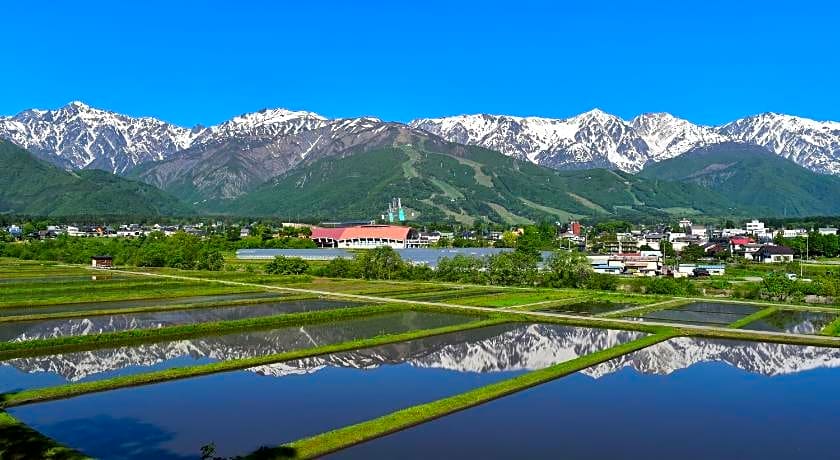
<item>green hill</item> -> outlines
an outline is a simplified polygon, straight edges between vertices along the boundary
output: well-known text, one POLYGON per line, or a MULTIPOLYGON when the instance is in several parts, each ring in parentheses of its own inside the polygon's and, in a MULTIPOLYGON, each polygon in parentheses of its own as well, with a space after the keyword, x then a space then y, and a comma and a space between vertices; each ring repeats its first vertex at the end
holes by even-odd
POLYGON ((370 219, 381 215, 391 197, 400 197, 409 209, 409 217, 423 221, 452 220, 468 223, 483 217, 491 221, 513 224, 550 219, 621 216, 644 220, 675 214, 683 215, 697 213, 727 215, 740 212, 730 200, 703 188, 664 181, 640 178, 630 174, 600 169, 576 171, 557 171, 514 159, 489 150, 459 145, 447 151, 429 151, 410 146, 378 149, 339 158, 327 158, 298 167, 233 201, 212 203, 210 207, 230 213, 259 216, 269 215, 292 219, 304 218, 335 219, 370 219))
POLYGON ((721 194, 742 206, 755 209, 758 213, 768 216, 795 216, 840 215, 840 178, 812 172, 759 146, 739 143, 725 143, 695 149, 677 157, 644 167, 639 176, 650 179, 673 180, 698 185, 721 194))
POLYGON ((0 211, 44 216, 111 215, 139 215, 146 216, 191 214, 191 210, 176 199, 148 184, 125 179, 100 170, 66 171, 36 158, 29 152, 6 141, 0 140, 0 182, 2 186, 0 193, 0 211))

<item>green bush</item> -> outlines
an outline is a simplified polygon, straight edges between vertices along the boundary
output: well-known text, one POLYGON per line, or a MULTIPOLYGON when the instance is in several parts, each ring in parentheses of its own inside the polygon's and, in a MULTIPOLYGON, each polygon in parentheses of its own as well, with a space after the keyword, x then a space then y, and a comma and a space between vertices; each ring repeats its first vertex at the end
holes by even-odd
POLYGON ((298 275, 306 273, 309 269, 309 264, 303 259, 295 257, 286 257, 278 254, 266 267, 266 273, 274 275, 298 275))

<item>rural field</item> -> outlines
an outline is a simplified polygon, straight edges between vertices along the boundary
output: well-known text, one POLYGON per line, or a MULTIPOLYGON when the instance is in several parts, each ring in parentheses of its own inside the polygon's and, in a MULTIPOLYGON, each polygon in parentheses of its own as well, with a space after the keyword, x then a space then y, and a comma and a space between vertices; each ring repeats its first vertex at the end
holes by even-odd
POLYGON ((670 458, 690 448, 696 458, 727 457, 742 438, 762 435, 763 442, 737 448, 752 455, 800 457, 833 449, 831 430, 840 408, 833 395, 840 378, 840 311, 834 307, 566 289, 523 288, 420 282, 371 281, 253 273, 140 269, 94 270, 83 266, 0 259, 0 394, 0 452, 3 458, 315 458, 430 458, 446 451, 446 456, 515 458, 524 442, 533 453, 597 458, 622 456, 622 448, 670 458), (740 417, 772 417, 770 425, 742 424, 740 417), (738 417, 720 418, 713 409, 723 403, 738 417), (487 444, 488 435, 503 441, 487 444))

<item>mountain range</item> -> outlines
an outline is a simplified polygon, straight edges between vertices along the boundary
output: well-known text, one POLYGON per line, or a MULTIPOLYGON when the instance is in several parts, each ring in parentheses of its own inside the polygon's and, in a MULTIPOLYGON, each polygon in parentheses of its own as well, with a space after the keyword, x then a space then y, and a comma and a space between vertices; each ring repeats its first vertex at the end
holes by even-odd
MULTIPOLYGON (((328 367, 366 369, 407 363, 414 367, 441 369, 464 373, 490 373, 539 369, 627 342, 640 336, 637 332, 566 327, 546 324, 508 324, 378 347, 254 367, 247 370, 266 376, 279 377, 317 372, 328 367)), ((314 345, 327 345, 345 339, 346 331, 308 325, 293 331, 277 330, 147 344, 135 346, 13 359, 3 364, 27 374, 54 374, 69 382, 93 379, 134 368, 136 372, 146 367, 188 359, 199 361, 240 359, 267 355, 314 345)), ((596 379, 629 367, 645 374, 666 375, 702 362, 721 362, 759 375, 776 376, 840 366, 840 353, 837 349, 757 342, 737 342, 679 337, 580 371, 596 379)))
MULTIPOLYGON (((319 208, 317 214, 345 218, 370 218, 378 215, 388 195, 416 197, 411 203, 418 215, 430 218, 452 218, 465 221, 484 216, 496 221, 523 222, 549 216, 574 217, 644 212, 738 214, 769 211, 762 203, 744 203, 713 183, 638 172, 692 151, 718 145, 750 144, 773 153, 787 164, 799 164, 814 176, 840 175, 840 124, 769 113, 741 119, 716 127, 698 125, 665 113, 643 114, 628 121, 597 109, 564 119, 479 114, 414 120, 409 123, 388 122, 372 117, 330 119, 311 112, 276 109, 244 114, 215 126, 186 128, 148 117, 135 118, 74 102, 55 110, 27 110, 13 116, 0 117, 0 136, 28 150, 34 155, 67 170, 100 169, 152 185, 203 211, 314 217, 305 213, 312 203, 319 208), (337 200, 335 190, 366 195, 372 202, 337 200), (677 188, 668 184, 676 180, 698 186, 677 188), (356 184, 352 191, 342 184, 356 184)), ((798 202, 790 206, 791 214, 835 212, 821 205, 807 206, 798 202)))

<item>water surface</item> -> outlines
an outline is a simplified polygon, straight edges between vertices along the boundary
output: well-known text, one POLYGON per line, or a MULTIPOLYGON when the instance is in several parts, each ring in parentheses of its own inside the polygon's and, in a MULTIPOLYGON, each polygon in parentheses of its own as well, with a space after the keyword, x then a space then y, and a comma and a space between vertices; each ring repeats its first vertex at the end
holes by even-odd
POLYGON ((548 306, 538 309, 537 311, 545 312, 562 313, 589 316, 615 311, 634 306, 635 304, 617 303, 606 301, 586 301, 576 303, 548 306))
POLYGON ((263 331, 248 331, 222 335, 121 347, 14 359, 0 362, 0 393, 27 389, 94 380, 225 360, 255 357, 388 334, 449 326, 477 320, 477 317, 444 313, 407 311, 360 318, 332 323, 286 327, 263 331))
POLYGON ((10 409, 13 415, 48 436, 98 458, 164 459, 197 458, 201 445, 214 442, 220 455, 228 456, 248 453, 261 445, 274 445, 372 418, 398 409, 448 396, 611 346, 644 335, 636 332, 599 330, 539 324, 507 324, 368 349, 141 387, 116 390, 10 409))
POLYGON ((91 316, 86 318, 74 318, 8 322, 0 323, 0 340, 28 340, 57 337, 86 335, 140 329, 159 328, 169 326, 219 321, 244 319, 309 311, 325 310, 353 306, 362 304, 352 302, 331 300, 313 299, 264 303, 238 306, 218 307, 202 307, 183 310, 91 316))
POLYGON ((717 326, 727 325, 762 309, 754 305, 711 302, 694 302, 686 305, 645 313, 640 319, 661 322, 671 322, 689 324, 717 326))
POLYGON ((534 388, 339 452, 333 458, 382 458, 423 459, 444 457, 495 459, 527 458, 532 459, 579 458, 608 459, 780 459, 837 457, 836 428, 840 422, 840 398, 835 397, 840 383, 840 350, 760 343, 746 343, 678 338, 534 388))
POLYGON ((826 326, 837 318, 837 313, 784 310, 780 310, 766 317, 750 323, 741 328, 744 329, 777 332, 784 332, 802 334, 817 334, 826 326))

